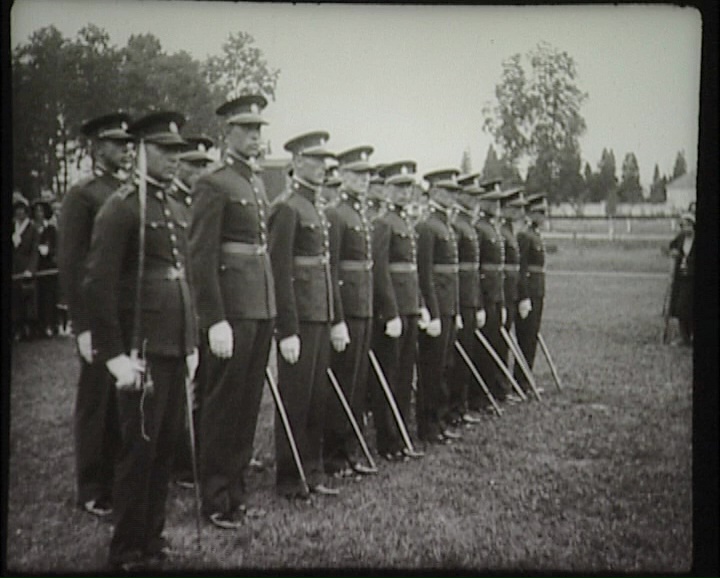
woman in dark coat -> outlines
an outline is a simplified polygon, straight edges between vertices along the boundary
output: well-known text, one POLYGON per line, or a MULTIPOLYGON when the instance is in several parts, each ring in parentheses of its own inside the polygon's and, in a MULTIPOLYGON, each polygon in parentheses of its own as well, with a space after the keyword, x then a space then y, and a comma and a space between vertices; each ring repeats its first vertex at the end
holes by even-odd
POLYGON ((694 268, 695 254, 694 235, 695 217, 690 213, 685 213, 681 216, 679 233, 670 244, 670 256, 674 259, 673 278, 670 306, 670 316, 678 319, 681 338, 684 345, 691 345, 694 331, 693 314, 694 268))
POLYGON ((13 255, 12 272, 13 276, 12 289, 12 317, 13 333, 16 341, 30 336, 32 323, 36 316, 35 306, 36 302, 36 296, 33 276, 36 270, 38 257, 37 249, 38 243, 38 234, 29 217, 29 202, 18 192, 14 192, 13 197, 13 209, 14 213, 12 239, 13 245, 13 255))
MULTIPOLYGON (((33 203, 33 212, 34 224, 38 233, 38 264, 37 269, 38 273, 57 269, 57 229, 50 221, 52 214, 52 208, 50 202, 44 199, 39 199, 33 203)), ((55 333, 57 326, 58 279, 56 274, 38 276, 37 281, 38 309, 38 319, 37 334, 50 337, 55 333)))

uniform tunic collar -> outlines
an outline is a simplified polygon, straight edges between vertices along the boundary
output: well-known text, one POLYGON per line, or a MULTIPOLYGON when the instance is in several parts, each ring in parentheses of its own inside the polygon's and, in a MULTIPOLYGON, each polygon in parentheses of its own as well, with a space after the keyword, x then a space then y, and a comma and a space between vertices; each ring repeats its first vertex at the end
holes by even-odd
POLYGON ((252 161, 243 157, 231 150, 227 150, 224 161, 227 165, 236 168, 240 174, 249 180, 253 175, 255 171, 252 161))
POLYGON ((320 187, 311 184, 307 181, 299 177, 295 176, 293 177, 292 188, 293 192, 296 192, 311 202, 315 203, 316 198, 319 193, 320 187))

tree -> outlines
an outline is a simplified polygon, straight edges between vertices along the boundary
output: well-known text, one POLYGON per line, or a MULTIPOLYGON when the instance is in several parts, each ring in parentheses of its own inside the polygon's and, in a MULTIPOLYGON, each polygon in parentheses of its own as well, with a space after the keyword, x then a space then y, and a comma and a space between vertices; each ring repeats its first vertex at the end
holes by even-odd
POLYGON ((203 71, 206 80, 212 89, 216 90, 226 98, 249 93, 261 93, 270 100, 275 100, 275 90, 280 71, 269 67, 260 49, 254 46, 255 39, 249 34, 241 31, 230 35, 222 47, 222 55, 209 57, 204 64, 203 71))
POLYGON ((516 166, 519 161, 525 159, 534 167, 532 184, 546 187, 551 200, 559 200, 563 195, 580 193, 576 189, 576 173, 567 169, 575 165, 580 153, 579 138, 585 131, 585 121, 579 110, 588 96, 576 86, 577 73, 574 60, 567 52, 563 52, 543 42, 523 57, 517 53, 504 61, 501 81, 495 88, 496 104, 483 108, 484 122, 483 129, 491 134, 507 159, 516 166), (560 184, 562 166, 563 178, 572 175, 572 182, 560 184))
POLYGON ((612 150, 603 149, 600 161, 598 165, 599 189, 601 195, 601 200, 608 200, 611 193, 616 196, 618 180, 616 174, 616 163, 614 153, 612 150))
POLYGON ((483 179, 498 178, 502 176, 502 168, 493 145, 490 143, 486 156, 484 165, 481 173, 483 179))
POLYGON ((472 163, 470 153, 467 148, 463 153, 460 165, 460 169, 462 174, 470 174, 472 171, 472 163))
POLYGON ((684 151, 677 152, 677 154, 673 171, 673 180, 687 173, 687 165, 685 157, 684 151))
POLYGON ((626 154, 621 171, 621 182, 618 189, 618 198, 620 202, 626 202, 633 203, 642 201, 642 190, 640 182, 640 176, 638 163, 634 153, 631 152, 626 154))
POLYGON ((662 203, 666 201, 666 190, 665 186, 666 182, 665 176, 661 177, 657 162, 654 167, 653 180, 650 190, 650 202, 655 203, 662 203))

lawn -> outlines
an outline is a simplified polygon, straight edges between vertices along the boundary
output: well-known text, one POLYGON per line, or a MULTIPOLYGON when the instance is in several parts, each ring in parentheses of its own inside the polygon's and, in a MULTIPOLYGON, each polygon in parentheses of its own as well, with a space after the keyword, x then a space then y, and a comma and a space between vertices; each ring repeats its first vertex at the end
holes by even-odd
MULTIPOLYGON (((168 507, 168 536, 184 554, 167 567, 181 569, 373 568, 593 572, 689 572, 692 558, 692 505, 691 482, 692 357, 689 349, 660 345, 661 307, 666 280, 660 276, 548 275, 543 332, 562 377, 564 389, 558 392, 544 359, 537 360, 536 376, 545 389, 544 401, 508 407, 502 418, 489 417, 452 446, 431 448, 424 459, 403 464, 379 462, 380 474, 367 480, 343 482, 339 499, 318 499, 310 506, 293 505, 273 495, 272 403, 266 391, 255 448, 269 468, 249 476, 252 503, 269 511, 264 520, 251 520, 241 532, 223 532, 204 526, 202 551, 196 550, 192 492, 172 487, 168 507)), ((7 561, 9 570, 40 572, 101 571, 112 527, 74 509, 72 409, 78 365, 69 338, 18 344, 13 351, 7 561)), ((665 273, 668 266, 658 246, 560 243, 548 257, 548 269, 665 273)))

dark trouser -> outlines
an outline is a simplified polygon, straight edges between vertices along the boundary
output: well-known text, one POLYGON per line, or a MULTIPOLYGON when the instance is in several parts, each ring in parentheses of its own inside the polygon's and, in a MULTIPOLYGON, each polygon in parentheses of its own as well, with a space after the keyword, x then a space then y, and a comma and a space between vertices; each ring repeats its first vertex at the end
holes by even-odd
MULTIPOLYGON (((350 318, 346 320, 351 341, 343 352, 331 351, 330 366, 342 390, 358 424, 362 425, 362 415, 367 405, 367 385, 368 353, 371 339, 372 319, 350 318)), ((323 445, 323 459, 326 472, 330 474, 339 471, 348 465, 358 461, 358 445, 351 424, 334 390, 327 398, 323 445)))
POLYGON ((685 275, 678 273, 675 279, 675 292, 671 311, 677 318, 682 341, 686 344, 690 344, 694 333, 693 312, 693 294, 694 276, 685 275))
MULTIPOLYGON (((519 346, 529 366, 532 369, 536 352, 537 344, 537 337, 540 327, 544 300, 542 296, 538 298, 532 298, 532 309, 524 320, 518 316, 516 320, 516 334, 519 346)), ((517 381, 524 391, 529 392, 530 386, 524 374, 520 368, 516 366, 514 373, 517 381)))
MULTIPOLYGON (((470 388, 477 387, 471 383, 474 379, 466 363, 451 343, 452 349, 450 357, 452 361, 449 368, 448 377, 449 403, 449 418, 453 421, 458 421, 468 410, 468 393, 470 388)), ((475 315, 477 308, 462 308, 461 313, 464 329, 457 331, 457 339, 468 354, 476 346, 477 340, 474 331, 476 326, 475 315)))
MULTIPOLYGON (((507 331, 511 332, 514 324, 516 323, 518 302, 514 300, 513 301, 506 303, 507 313, 507 317, 504 326, 507 331)), ((507 343, 501 335, 498 343, 498 347, 496 350, 505 364, 505 365, 509 367, 510 349, 507 343)))
POLYGON ((440 335, 436 337, 429 337, 426 332, 420 332, 418 340, 418 401, 416 411, 417 417, 418 437, 423 440, 431 439, 441 433, 444 428, 448 405, 448 390, 446 380, 446 365, 455 336, 454 316, 440 316, 442 330, 440 335))
POLYGON ((200 474, 204 513, 208 515, 217 512, 231 512, 244 502, 245 487, 244 473, 252 456, 253 444, 274 324, 273 320, 230 320, 233 332, 233 356, 228 359, 220 359, 213 355, 206 342, 203 347, 204 385, 200 425, 200 474))
POLYGON ((141 392, 118 391, 117 399, 122 435, 121 448, 116 468, 113 498, 115 525, 110 548, 110 562, 127 560, 134 552, 150 550, 160 540, 165 521, 165 509, 170 471, 175 445, 182 429, 182 410, 184 398, 185 361, 183 357, 165 357, 149 355, 147 361, 154 385, 154 392, 143 399, 141 392), (143 438, 143 428, 149 440, 143 438))
MULTIPOLYGON (((408 429, 411 415, 411 405, 413 372, 417 357, 418 315, 401 316, 403 328, 400 338, 391 338, 385 335, 385 322, 378 320, 374 325, 371 345, 388 383, 403 421, 408 429)), ((368 387, 372 390, 372 409, 375 428, 377 449, 380 454, 394 453, 404 448, 404 443, 386 397, 382 389, 375 370, 370 366, 368 387)))
POLYGON ((80 376, 76 396, 74 416, 74 427, 77 491, 77 501, 79 505, 91 500, 111 498, 112 492, 115 461, 120 447, 120 430, 116 397, 115 381, 102 363, 87 364, 81 357, 80 376))
POLYGON ((57 314, 58 280, 56 275, 41 277, 37 278, 38 304, 38 329, 43 332, 47 329, 51 329, 53 333, 57 331, 57 314))
MULTIPOLYGON (((494 397, 499 401, 504 400, 507 394, 508 388, 505 383, 505 378, 492 357, 479 340, 474 351, 476 355, 476 366, 494 397)), ((503 340, 499 329, 500 325, 502 304, 498 303, 485 305, 486 322, 481 331, 497 353, 503 340)), ((469 390, 468 403, 471 409, 477 409, 488 406, 490 402, 479 389, 469 390)))
MULTIPOLYGON (((326 371, 328 366, 330 351, 329 324, 321 322, 302 322, 298 325, 301 344, 299 360, 291 366, 283 358, 278 347, 277 355, 278 363, 279 391, 284 404, 309 485, 313 486, 324 481, 323 454, 323 433, 327 395, 332 395, 326 371)), ((300 477, 279 416, 276 410, 274 430, 276 449, 276 482, 278 494, 290 494, 300 490, 300 477)))

